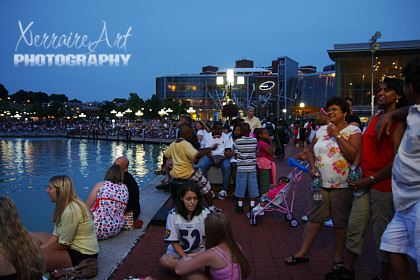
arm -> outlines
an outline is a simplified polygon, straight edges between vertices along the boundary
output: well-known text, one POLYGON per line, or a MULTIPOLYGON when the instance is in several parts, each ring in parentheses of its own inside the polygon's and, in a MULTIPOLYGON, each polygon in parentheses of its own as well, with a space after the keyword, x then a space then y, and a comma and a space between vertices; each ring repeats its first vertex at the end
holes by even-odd
POLYGON ((321 176, 319 171, 315 166, 315 158, 313 148, 314 150, 314 145, 316 144, 318 140, 316 136, 315 135, 308 149, 307 154, 307 159, 311 169, 310 171, 310 175, 312 178, 321 176), (318 175, 315 174, 317 171, 318 175))
POLYGON ((383 168, 373 175, 372 176, 374 177, 374 181, 371 180, 370 177, 364 178, 356 182, 351 183, 357 190, 362 189, 366 187, 374 185, 377 182, 391 178, 392 173, 393 159, 394 159, 397 152, 404 133, 405 132, 405 128, 403 124, 399 124, 395 129, 392 138, 393 143, 392 152, 392 161, 383 168))
POLYGON ((390 135, 391 126, 392 124, 392 120, 405 120, 408 114, 409 110, 411 106, 407 106, 392 111, 385 114, 379 119, 378 120, 375 126, 375 130, 377 137, 378 141, 379 140, 383 130, 385 129, 387 135, 390 135))
POLYGON ((86 201, 86 205, 87 205, 89 209, 93 207, 97 198, 97 193, 102 185, 103 185, 103 180, 102 182, 98 182, 92 189, 86 201))
POLYGON ((270 136, 269 141, 269 146, 271 147, 262 147, 263 151, 268 155, 270 156, 274 154, 272 139, 270 136))
POLYGON ((51 235, 49 239, 43 244, 41 245, 41 249, 47 248, 48 247, 55 243, 59 244, 58 243, 58 237, 54 235, 51 235))
POLYGON ((201 134, 197 134, 198 141, 201 142, 203 139, 203 135, 201 134))
POLYGON ((180 259, 177 264, 175 270, 176 274, 182 276, 187 275, 191 273, 199 270, 206 267, 211 266, 214 262, 216 258, 215 257, 216 254, 211 250, 206 250, 204 253, 194 258, 190 258, 190 257, 180 259))
POLYGON ((207 148, 199 152, 196 156, 196 160, 198 160, 204 156, 206 155, 208 156, 213 151, 217 148, 218 144, 215 144, 213 147, 209 148, 207 148))
POLYGON ((185 256, 186 256, 186 254, 179 243, 172 243, 172 245, 176 253, 181 256, 181 258, 185 256))
POLYGON ((344 137, 338 137, 340 136, 340 132, 336 126, 334 125, 336 124, 331 123, 328 128, 328 133, 332 135, 336 140, 343 155, 348 161, 353 162, 354 162, 356 156, 357 150, 357 149, 360 145, 361 141, 361 133, 351 135, 347 141, 344 137))

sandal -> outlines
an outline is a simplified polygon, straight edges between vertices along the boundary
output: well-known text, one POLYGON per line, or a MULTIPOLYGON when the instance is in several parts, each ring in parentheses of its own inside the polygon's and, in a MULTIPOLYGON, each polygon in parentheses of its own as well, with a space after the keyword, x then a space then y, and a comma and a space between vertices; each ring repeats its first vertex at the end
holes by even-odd
POLYGON ((304 258, 296 257, 292 255, 293 256, 289 256, 291 257, 291 261, 286 260, 286 259, 284 260, 286 265, 296 265, 300 263, 307 263, 309 262, 309 258, 304 258))
POLYGON ((344 268, 344 262, 342 261, 337 261, 339 262, 334 262, 332 266, 332 267, 333 272, 337 272, 341 269, 339 268, 344 268))
POLYGON ((155 170, 155 174, 158 175, 166 175, 166 172, 162 170, 155 170))

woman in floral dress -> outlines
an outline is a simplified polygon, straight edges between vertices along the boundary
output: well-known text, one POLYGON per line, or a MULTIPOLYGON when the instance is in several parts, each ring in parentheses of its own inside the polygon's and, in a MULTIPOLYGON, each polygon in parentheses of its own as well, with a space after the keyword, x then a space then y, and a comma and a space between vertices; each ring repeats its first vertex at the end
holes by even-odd
POLYGON ((123 183, 123 177, 124 175, 122 169, 117 165, 113 165, 108 170, 103 181, 96 184, 89 195, 86 204, 91 210, 94 216, 94 225, 98 241, 110 238, 119 234, 124 227, 125 223, 125 218, 124 214, 128 200, 129 193, 127 188, 123 183))
POLYGON ((336 247, 333 265, 333 269, 336 270, 343 266, 342 257, 345 245, 348 220, 353 199, 353 191, 349 187, 347 180, 351 165, 355 158, 359 146, 361 142, 361 132, 359 128, 352 125, 348 125, 345 121, 345 117, 349 112, 349 107, 346 101, 342 97, 335 96, 328 101, 326 105, 330 124, 320 127, 315 136, 309 148, 308 155, 308 159, 311 169, 310 174, 312 178, 319 177, 322 179, 322 201, 314 201, 311 196, 311 205, 308 215, 308 220, 304 235, 304 239, 300 249, 297 253, 285 259, 286 265, 295 265, 300 263, 309 261, 309 250, 313 242, 321 229, 323 223, 327 221, 331 218, 333 222, 336 240, 336 247))

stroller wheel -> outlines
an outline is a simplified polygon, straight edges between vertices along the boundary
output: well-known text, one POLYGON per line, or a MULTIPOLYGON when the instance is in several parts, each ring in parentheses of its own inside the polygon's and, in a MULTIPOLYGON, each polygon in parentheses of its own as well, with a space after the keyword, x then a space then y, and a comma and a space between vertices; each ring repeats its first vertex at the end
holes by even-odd
POLYGON ((298 226, 299 222, 297 221, 299 220, 293 219, 290 221, 290 225, 293 227, 294 227, 298 226))
POLYGON ((292 214, 290 213, 285 213, 284 216, 286 220, 291 221, 293 218, 292 214))

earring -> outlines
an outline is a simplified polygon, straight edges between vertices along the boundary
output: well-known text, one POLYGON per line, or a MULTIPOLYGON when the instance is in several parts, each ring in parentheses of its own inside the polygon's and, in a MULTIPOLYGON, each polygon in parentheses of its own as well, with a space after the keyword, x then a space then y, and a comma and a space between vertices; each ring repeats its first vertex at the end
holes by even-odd
POLYGON ((397 97, 395 102, 398 103, 398 99, 399 101, 398 97, 397 97))

